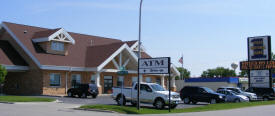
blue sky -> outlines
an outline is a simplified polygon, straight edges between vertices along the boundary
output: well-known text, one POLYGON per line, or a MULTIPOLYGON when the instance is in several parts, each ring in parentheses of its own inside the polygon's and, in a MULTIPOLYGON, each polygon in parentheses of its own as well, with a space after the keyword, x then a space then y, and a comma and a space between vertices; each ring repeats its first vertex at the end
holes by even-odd
MULTIPOLYGON (((204 70, 221 66, 229 68, 232 62, 239 64, 239 61, 247 60, 247 37, 254 36, 270 35, 273 37, 275 34, 275 20, 274 9, 275 0, 144 0, 143 8, 142 27, 142 42, 148 53, 155 57, 170 56, 173 62, 176 66, 180 66, 178 60, 183 52, 184 58, 184 67, 191 71, 191 76, 199 76, 204 70)), ((0 22, 5 21, 36 26, 51 28, 55 28, 62 27, 69 31, 112 38, 120 39, 125 41, 138 39, 138 12, 139 0, 7 0, 1 2, 0 12, 0 22)), ((275 41, 271 42, 274 46, 275 41)))

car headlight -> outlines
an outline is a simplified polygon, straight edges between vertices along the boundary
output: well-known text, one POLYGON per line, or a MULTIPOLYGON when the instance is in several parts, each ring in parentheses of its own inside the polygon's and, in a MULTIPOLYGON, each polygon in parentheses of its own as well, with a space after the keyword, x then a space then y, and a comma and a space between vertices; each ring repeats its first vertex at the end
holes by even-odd
POLYGON ((224 97, 220 96, 218 97, 221 99, 224 97))

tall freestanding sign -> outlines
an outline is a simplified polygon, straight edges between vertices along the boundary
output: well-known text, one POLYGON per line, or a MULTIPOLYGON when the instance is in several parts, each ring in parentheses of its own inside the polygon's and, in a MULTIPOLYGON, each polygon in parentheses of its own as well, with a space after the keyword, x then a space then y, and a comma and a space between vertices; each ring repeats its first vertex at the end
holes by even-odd
POLYGON ((269 36, 258 36, 256 37, 250 37, 247 39, 248 47, 248 61, 241 62, 240 65, 240 69, 243 70, 248 70, 249 83, 249 87, 258 87, 267 88, 272 87, 271 75, 271 69, 273 69, 275 65, 275 61, 271 61, 271 37, 269 36))
MULTIPOLYGON (((161 57, 159 58, 140 58, 138 61, 138 73, 141 74, 169 74, 169 81, 168 85, 169 87, 168 86, 169 92, 169 111, 170 113, 171 101, 171 86, 170 69, 171 64, 170 61, 170 57, 161 57)), ((139 96, 139 93, 138 94, 139 96)))

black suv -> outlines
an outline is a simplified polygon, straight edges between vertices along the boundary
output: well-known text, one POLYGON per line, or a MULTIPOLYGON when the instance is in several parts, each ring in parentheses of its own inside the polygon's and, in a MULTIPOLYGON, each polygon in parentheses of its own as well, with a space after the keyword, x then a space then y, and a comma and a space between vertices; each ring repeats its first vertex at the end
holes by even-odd
POLYGON ((183 88, 182 88, 180 92, 180 96, 182 100, 183 100, 185 104, 189 104, 191 101, 194 105, 195 104, 198 102, 208 102, 212 104, 218 103, 225 102, 225 95, 214 92, 212 89, 206 87, 192 86, 187 86, 183 88))
POLYGON ((98 94, 98 89, 96 85, 94 84, 79 84, 75 85, 72 89, 71 87, 67 92, 68 96, 70 97, 74 97, 76 95, 80 98, 82 97, 87 98, 87 96, 93 96, 91 97, 96 98, 98 94))
POLYGON ((255 93, 259 99, 260 98, 261 98, 265 101, 270 100, 274 100, 275 98, 275 88, 261 88, 251 87, 246 90, 248 92, 255 93))

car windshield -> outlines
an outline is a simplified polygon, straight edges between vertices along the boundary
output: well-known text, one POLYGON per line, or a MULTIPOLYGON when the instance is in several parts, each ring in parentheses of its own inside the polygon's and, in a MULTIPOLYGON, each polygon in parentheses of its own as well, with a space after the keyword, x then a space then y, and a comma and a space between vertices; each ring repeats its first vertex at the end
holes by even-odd
POLYGON ((234 91, 229 91, 234 95, 238 95, 240 94, 234 91))
POLYGON ((209 93, 215 93, 212 89, 205 87, 203 87, 205 91, 207 91, 209 93))
POLYGON ((151 87, 156 91, 165 91, 165 89, 161 86, 157 84, 152 84, 151 87))
POLYGON ((243 92, 239 89, 235 88, 229 88, 229 90, 231 90, 235 92, 236 93, 241 93, 243 92))

